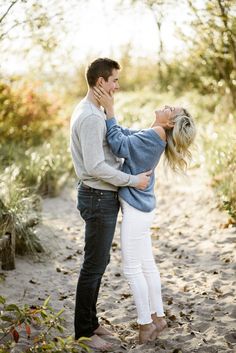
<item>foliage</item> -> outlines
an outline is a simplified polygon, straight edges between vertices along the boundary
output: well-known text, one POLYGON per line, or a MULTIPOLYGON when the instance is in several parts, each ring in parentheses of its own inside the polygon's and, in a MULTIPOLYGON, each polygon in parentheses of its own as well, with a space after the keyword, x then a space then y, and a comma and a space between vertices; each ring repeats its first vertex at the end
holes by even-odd
POLYGON ((14 228, 16 235, 16 253, 20 254, 41 252, 43 250, 39 243, 34 231, 34 226, 38 224, 40 220, 41 200, 39 195, 46 196, 54 196, 59 194, 72 171, 72 164, 68 148, 67 140, 62 133, 58 133, 56 137, 49 142, 37 147, 32 147, 26 150, 22 146, 18 146, 17 150, 10 144, 1 149, 2 168, 7 165, 4 169, 0 170, 0 198, 5 206, 5 216, 0 219, 0 236, 6 232, 7 227, 14 228), (7 146, 8 151, 4 150, 7 146), (10 219, 10 224, 7 220, 10 219))
MULTIPOLYGON (((54 196, 58 194, 65 183, 72 170, 72 164, 68 148, 68 136, 62 131, 63 126, 58 103, 50 103, 50 97, 40 92, 41 86, 26 82, 18 82, 14 80, 12 85, 0 82, 0 104, 1 108, 0 115, 1 140, 0 145, 0 199, 4 208, 4 214, 0 219, 0 236, 6 233, 8 228, 14 229, 16 236, 16 253, 20 254, 41 252, 43 250, 35 234, 34 227, 40 220, 39 214, 41 201, 39 196, 54 196)), ((51 98, 53 102, 57 102, 56 98, 51 98)))
POLYGON ((39 92, 40 86, 34 86, 32 83, 19 81, 19 82, 14 81, 7 83, 0 80, 0 119, 1 141, 1 145, 12 142, 16 144, 20 143, 26 146, 38 145, 47 139, 51 137, 56 130, 63 125, 59 118, 59 106, 54 96, 53 98, 39 92))
POLYGON ((219 96, 217 98, 226 97, 227 101, 231 108, 236 108, 236 13, 236 7, 233 1, 227 0, 218 0, 199 2, 191 0, 180 2, 180 5, 185 2, 185 10, 187 4, 188 10, 188 15, 185 21, 189 29, 187 35, 182 28, 176 28, 176 33, 184 44, 183 48, 176 50, 175 55, 171 57, 167 58, 165 54, 163 34, 161 28, 166 20, 168 20, 168 15, 174 3, 170 0, 166 1, 149 1, 129 0, 133 3, 141 3, 145 9, 153 14, 157 27, 157 35, 153 39, 153 43, 158 42, 159 51, 155 61, 146 57, 142 64, 138 59, 134 62, 131 45, 126 46, 122 52, 121 61, 123 68, 121 75, 121 79, 122 89, 129 90, 138 90, 143 87, 148 86, 152 89, 157 88, 163 92, 172 91, 179 97, 188 90, 196 90, 203 95, 213 94, 219 96))
POLYGON ((7 180, 7 176, 19 185, 42 195, 48 195, 53 196, 57 194, 64 181, 72 168, 68 147, 68 137, 63 132, 62 128, 65 124, 60 116, 61 113, 56 98, 47 96, 39 92, 41 86, 36 86, 27 82, 16 83, 14 80, 12 88, 5 83, 0 82, 0 103, 1 107, 0 116, 0 127, 1 131, 0 156, 1 165, 4 169, 2 177, 7 180))
POLYGON ((223 126, 215 126, 209 125, 207 131, 207 136, 205 136, 205 143, 206 155, 208 163, 208 167, 209 171, 212 176, 212 184, 216 189, 220 197, 221 202, 222 206, 226 209, 234 222, 236 223, 236 181, 235 177, 236 169, 236 142, 235 138, 236 134, 236 126, 231 124, 231 129, 226 130, 223 126))
POLYGON ((185 56, 186 78, 190 77, 194 77, 195 86, 201 93, 207 93, 216 92, 221 95, 229 95, 231 98, 231 103, 236 109, 236 17, 236 8, 234 2, 230 0, 214 0, 202 2, 201 6, 192 0, 188 0, 190 11, 193 18, 191 25, 191 36, 182 36, 188 46, 187 51, 187 55, 185 56))
POLYGON ((64 310, 63 308, 57 314, 49 304, 50 296, 45 300, 42 306, 36 305, 29 306, 25 304, 22 308, 15 304, 7 304, 4 297, 0 296, 0 353, 8 353, 10 349, 17 346, 18 342, 23 341, 23 346, 24 352, 35 353, 47 352, 54 353, 73 353, 82 352, 82 350, 89 352, 90 350, 84 341, 89 340, 83 337, 76 341, 71 336, 69 337, 57 336, 56 333, 62 334, 64 331, 63 322, 64 320, 61 316, 64 310))
POLYGON ((51 141, 43 144, 37 148, 31 147, 25 151, 25 158, 22 158, 18 164, 16 161, 16 167, 20 169, 19 180, 33 191, 43 196, 55 196, 59 194, 72 170, 72 165, 68 147, 68 141, 63 133, 57 133, 51 141))
POLYGON ((37 210, 40 206, 40 201, 36 195, 31 195, 14 181, 8 176, 7 182, 3 177, 0 181, 0 190, 1 188, 0 197, 0 237, 10 232, 10 233, 14 232, 16 237, 16 253, 22 255, 26 253, 31 253, 42 252, 43 249, 38 240, 34 231, 34 227, 40 220, 37 210))

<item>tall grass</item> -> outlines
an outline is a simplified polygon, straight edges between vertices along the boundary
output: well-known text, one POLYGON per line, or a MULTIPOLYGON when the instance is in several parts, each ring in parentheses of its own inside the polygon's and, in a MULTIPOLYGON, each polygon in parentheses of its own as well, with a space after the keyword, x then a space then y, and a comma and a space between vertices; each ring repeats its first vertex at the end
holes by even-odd
POLYGON ((229 129, 224 125, 216 125, 218 126, 209 125, 207 133, 204 142, 209 173, 212 177, 212 186, 216 188, 218 194, 221 202, 222 207, 226 209, 231 217, 232 221, 236 223, 236 149, 236 124, 231 124, 229 129))

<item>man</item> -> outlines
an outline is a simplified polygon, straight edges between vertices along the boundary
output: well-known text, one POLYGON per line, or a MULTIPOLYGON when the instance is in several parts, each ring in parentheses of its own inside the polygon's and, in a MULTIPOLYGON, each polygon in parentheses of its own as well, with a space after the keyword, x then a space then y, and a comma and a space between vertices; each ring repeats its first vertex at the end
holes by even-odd
MULTIPOLYGON (((111 345, 100 336, 110 333, 105 328, 99 325, 96 310, 96 305, 101 281, 110 257, 110 250, 114 234, 119 207, 117 188, 121 186, 129 186, 144 189, 148 186, 150 171, 137 175, 130 175, 120 172, 121 160, 113 155, 106 141, 106 133, 105 114, 95 97, 93 91, 93 87, 101 87, 112 96, 119 88, 118 78, 120 66, 117 62, 107 58, 99 58, 91 63, 87 69, 86 76, 88 87, 87 95, 74 110, 71 121, 71 152, 76 173, 80 180, 80 185, 78 195, 78 208, 85 223, 85 236, 84 259, 80 273, 77 287, 75 311, 75 339, 85 336, 90 338, 88 345, 94 348, 102 350, 110 349, 111 345)), ((107 116, 114 112, 106 112, 107 116)))

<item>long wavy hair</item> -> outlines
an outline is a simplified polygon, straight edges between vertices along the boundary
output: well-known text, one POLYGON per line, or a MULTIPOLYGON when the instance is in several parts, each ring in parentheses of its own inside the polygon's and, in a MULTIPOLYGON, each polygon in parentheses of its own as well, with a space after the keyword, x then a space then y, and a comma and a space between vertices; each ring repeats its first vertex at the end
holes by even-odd
POLYGON ((195 138, 196 134, 196 127, 193 119, 187 110, 183 108, 181 112, 179 113, 173 118, 174 126, 172 129, 166 130, 167 143, 165 150, 165 159, 167 164, 173 171, 178 172, 183 172, 187 169, 188 163, 191 159, 192 155, 189 148, 193 142, 195 138))

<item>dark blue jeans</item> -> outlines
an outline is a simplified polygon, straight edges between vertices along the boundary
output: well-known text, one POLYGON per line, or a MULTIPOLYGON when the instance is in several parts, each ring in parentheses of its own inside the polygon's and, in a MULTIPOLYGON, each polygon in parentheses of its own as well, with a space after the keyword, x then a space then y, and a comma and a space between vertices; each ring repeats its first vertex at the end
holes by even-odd
POLYGON ((82 217, 85 222, 85 236, 84 259, 78 281, 76 296, 74 326, 75 324, 75 340, 83 336, 88 337, 92 336, 94 331, 99 325, 97 315, 96 306, 101 280, 110 259, 110 249, 114 235, 119 207, 118 194, 116 192, 89 188, 83 185, 79 185, 78 196, 78 208, 82 217))

